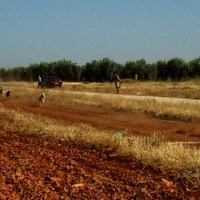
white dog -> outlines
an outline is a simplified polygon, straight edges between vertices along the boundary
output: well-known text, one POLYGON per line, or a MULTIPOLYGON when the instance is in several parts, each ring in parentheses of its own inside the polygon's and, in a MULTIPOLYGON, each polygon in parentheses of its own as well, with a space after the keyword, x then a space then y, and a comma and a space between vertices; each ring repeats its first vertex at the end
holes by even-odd
POLYGON ((45 99, 45 94, 44 93, 39 96, 39 100, 40 104, 44 103, 46 98, 45 99))
POLYGON ((4 95, 4 91, 3 88, 0 88, 0 96, 3 96, 4 95))

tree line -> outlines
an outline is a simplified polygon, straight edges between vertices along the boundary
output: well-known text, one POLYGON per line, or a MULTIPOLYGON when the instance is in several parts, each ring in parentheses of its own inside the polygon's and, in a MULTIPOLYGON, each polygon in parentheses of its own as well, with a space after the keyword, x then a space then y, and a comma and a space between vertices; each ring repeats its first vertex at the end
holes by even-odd
POLYGON ((147 63, 145 59, 138 60, 134 61, 128 61, 124 64, 120 64, 108 58, 104 58, 101 60, 94 60, 83 65, 82 66, 69 60, 65 60, 65 59, 53 62, 43 62, 32 64, 26 67, 0 68, 0 81, 37 81, 38 74, 44 78, 49 75, 55 75, 59 77, 64 81, 75 82, 83 81, 84 82, 103 82, 112 81, 113 73, 115 71, 117 71, 122 79, 134 79, 136 74, 139 80, 168 81, 166 80, 177 81, 182 81, 192 79, 196 79, 200 77, 200 57, 191 61, 187 62, 180 58, 173 58, 167 61, 165 60, 160 60, 155 63, 147 63))

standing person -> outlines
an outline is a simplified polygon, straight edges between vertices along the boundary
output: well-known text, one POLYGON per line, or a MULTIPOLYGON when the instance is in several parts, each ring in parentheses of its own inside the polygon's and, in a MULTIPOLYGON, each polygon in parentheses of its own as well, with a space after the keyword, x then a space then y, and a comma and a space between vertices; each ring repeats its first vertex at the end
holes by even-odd
POLYGON ((114 81, 117 95, 118 93, 119 95, 119 93, 121 82, 119 75, 116 70, 113 74, 114 74, 114 81))
POLYGON ((40 75, 38 75, 38 88, 41 87, 42 79, 40 75))
POLYGON ((138 75, 136 73, 135 75, 135 81, 139 80, 138 79, 138 75))

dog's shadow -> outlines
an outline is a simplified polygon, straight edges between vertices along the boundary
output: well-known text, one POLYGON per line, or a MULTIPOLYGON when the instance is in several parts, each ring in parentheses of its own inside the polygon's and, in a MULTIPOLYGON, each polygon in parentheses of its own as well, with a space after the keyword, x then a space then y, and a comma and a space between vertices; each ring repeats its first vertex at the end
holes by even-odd
POLYGON ((40 107, 40 105, 36 103, 32 104, 29 106, 35 108, 40 107))

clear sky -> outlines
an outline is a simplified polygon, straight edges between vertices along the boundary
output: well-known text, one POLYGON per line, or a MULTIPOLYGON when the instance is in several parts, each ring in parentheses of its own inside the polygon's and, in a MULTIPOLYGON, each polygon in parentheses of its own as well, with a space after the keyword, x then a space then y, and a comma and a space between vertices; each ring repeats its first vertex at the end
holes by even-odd
POLYGON ((175 57, 183 58, 185 62, 200 57, 200 0, 0 0, 0 67, 6 67, 27 66, 32 63, 57 61, 63 59, 70 60, 81 65, 94 60, 98 60, 107 57, 119 63, 138 60, 143 58, 150 63, 165 59, 168 60, 175 57))

